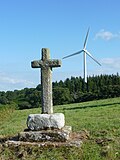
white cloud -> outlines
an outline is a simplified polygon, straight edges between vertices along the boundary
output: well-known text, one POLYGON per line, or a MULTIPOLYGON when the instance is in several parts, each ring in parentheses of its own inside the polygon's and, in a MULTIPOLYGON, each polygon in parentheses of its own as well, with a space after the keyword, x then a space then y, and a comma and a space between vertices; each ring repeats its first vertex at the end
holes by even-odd
POLYGON ((0 90, 4 90, 5 91, 9 90, 22 89, 26 87, 32 87, 36 85, 32 82, 28 80, 23 79, 19 79, 15 77, 8 76, 4 73, 0 73, 0 90))
POLYGON ((13 79, 15 78, 5 77, 1 77, 0 80, 0 82, 8 83, 12 84, 16 84, 23 83, 25 85, 32 85, 33 83, 29 81, 20 79, 15 79, 17 78, 13 79))
POLYGON ((104 58, 100 60, 101 66, 100 67, 96 65, 94 67, 88 66, 88 75, 92 76, 93 75, 99 75, 103 74, 101 75, 105 74, 110 75, 119 73, 120 76, 120 57, 116 58, 104 58))
POLYGON ((113 33, 109 31, 106 31, 104 29, 100 30, 97 34, 96 32, 95 39, 96 39, 100 38, 107 41, 112 39, 115 38, 120 38, 120 33, 113 33))
POLYGON ((102 64, 101 68, 98 70, 96 74, 108 74, 109 75, 119 73, 120 75, 120 57, 116 58, 105 58, 101 59, 100 63, 102 64))
POLYGON ((103 58, 101 61, 102 64, 106 66, 111 67, 115 69, 119 69, 120 71, 120 57, 116 58, 103 58))

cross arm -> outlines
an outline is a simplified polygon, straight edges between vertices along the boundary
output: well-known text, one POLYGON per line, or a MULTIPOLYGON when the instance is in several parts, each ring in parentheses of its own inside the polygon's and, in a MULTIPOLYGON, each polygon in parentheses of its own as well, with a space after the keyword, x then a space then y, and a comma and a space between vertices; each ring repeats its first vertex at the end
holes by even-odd
POLYGON ((31 62, 31 67, 34 68, 41 68, 43 65, 43 61, 41 60, 36 60, 31 62))
POLYGON ((55 59, 51 60, 49 60, 47 61, 47 65, 50 67, 61 67, 61 60, 55 59))

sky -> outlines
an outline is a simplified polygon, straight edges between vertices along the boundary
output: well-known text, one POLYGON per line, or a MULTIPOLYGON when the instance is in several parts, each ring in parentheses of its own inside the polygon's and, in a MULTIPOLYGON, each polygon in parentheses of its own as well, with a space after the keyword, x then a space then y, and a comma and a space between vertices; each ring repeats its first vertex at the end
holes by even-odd
POLYGON ((76 55, 70 58, 62 60, 62 59, 65 56, 71 54, 80 50, 83 48, 84 40, 89 26, 90 28, 86 49, 100 62, 102 66, 100 66, 87 56, 87 72, 88 76, 98 75, 103 74, 113 74, 120 73, 120 4, 120 0, 102 0, 98 1, 94 0, 29 0, 0 0, 0 91, 16 90, 22 89, 27 87, 30 88, 36 87, 40 83, 40 69, 35 69, 31 68, 31 61, 41 59, 41 48, 50 48, 50 54, 52 59, 59 59, 63 61, 62 62, 62 66, 58 68, 53 69, 52 80, 57 81, 64 80, 72 76, 76 77, 83 76, 83 54, 76 55))

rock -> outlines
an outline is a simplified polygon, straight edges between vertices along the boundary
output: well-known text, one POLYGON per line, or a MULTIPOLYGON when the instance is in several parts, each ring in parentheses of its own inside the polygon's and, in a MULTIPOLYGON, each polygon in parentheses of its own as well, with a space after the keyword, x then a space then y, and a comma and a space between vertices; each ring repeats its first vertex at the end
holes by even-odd
POLYGON ((69 146, 81 147, 82 143, 83 144, 82 140, 72 140, 68 143, 68 147, 69 146))
POLYGON ((33 131, 38 131, 44 129, 52 129, 50 128, 55 129, 59 129, 63 128, 65 124, 65 120, 64 115, 63 113, 55 113, 53 114, 31 114, 28 116, 27 123, 28 128, 33 131))

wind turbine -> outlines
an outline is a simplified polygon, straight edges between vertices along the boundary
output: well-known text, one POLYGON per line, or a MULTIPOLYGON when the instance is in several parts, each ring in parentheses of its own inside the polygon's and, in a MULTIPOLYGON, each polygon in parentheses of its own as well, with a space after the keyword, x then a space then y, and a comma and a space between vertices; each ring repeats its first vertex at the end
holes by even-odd
POLYGON ((87 55, 91 58, 98 64, 101 66, 101 64, 90 54, 91 53, 86 50, 86 45, 88 37, 89 31, 89 27, 85 38, 85 39, 83 47, 83 49, 77 52, 67 56, 63 57, 63 59, 73 56, 79 54, 83 52, 84 56, 83 58, 84 62, 84 80, 87 84, 87 68, 86 59, 86 55, 87 55))

